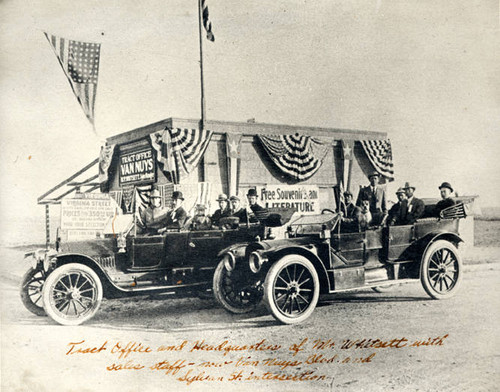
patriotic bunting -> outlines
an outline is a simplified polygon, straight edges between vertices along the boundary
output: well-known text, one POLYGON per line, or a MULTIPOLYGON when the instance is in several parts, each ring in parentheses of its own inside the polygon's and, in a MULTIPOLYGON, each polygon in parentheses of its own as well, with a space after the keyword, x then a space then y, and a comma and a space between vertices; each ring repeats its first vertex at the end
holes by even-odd
POLYGON ((55 53, 77 99, 90 123, 94 126, 94 107, 95 103, 99 69, 100 53, 100 44, 75 41, 44 33, 55 53))
POLYGON ((170 174, 172 182, 178 184, 182 178, 186 177, 198 164, 200 160, 207 148, 213 133, 212 131, 195 129, 170 129, 154 133, 150 135, 152 147, 157 151, 157 160, 163 164, 163 170, 170 174))
POLYGON ((324 158, 329 149, 330 145, 312 137, 295 134, 296 135, 276 135, 272 136, 258 135, 258 137, 265 149, 271 159, 281 171, 294 179, 300 181, 308 179, 316 173, 321 166, 324 158))
POLYGON ((361 140, 361 143, 367 156, 377 172, 387 178, 391 181, 394 180, 394 173, 392 157, 392 149, 390 140, 361 140))

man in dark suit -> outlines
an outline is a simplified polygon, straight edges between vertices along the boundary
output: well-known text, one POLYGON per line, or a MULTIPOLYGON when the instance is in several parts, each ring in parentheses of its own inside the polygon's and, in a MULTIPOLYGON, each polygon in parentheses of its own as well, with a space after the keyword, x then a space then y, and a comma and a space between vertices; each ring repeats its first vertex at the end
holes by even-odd
POLYGON ((257 222, 266 219, 269 214, 268 210, 257 203, 258 197, 257 192, 255 188, 250 188, 247 193, 248 206, 249 210, 249 218, 250 222, 257 222))
POLYGON ((453 194, 453 189, 450 183, 446 182, 443 182, 439 188, 441 194, 442 200, 439 201, 436 205, 434 211, 434 215, 438 217, 439 217, 441 211, 452 206, 456 204, 455 200, 451 197, 452 192, 453 194))
POLYGON ((167 213, 166 222, 166 229, 180 229, 184 227, 185 222, 187 218, 187 213, 182 206, 184 200, 182 192, 178 191, 174 191, 172 195, 172 206, 171 204, 172 209, 167 213))
POLYGON ((219 194, 217 201, 219 205, 219 209, 217 209, 214 213, 211 218, 212 221, 212 225, 217 226, 219 226, 219 221, 223 218, 231 216, 231 215, 228 198, 226 194, 219 194))
POLYGON ((240 200, 238 196, 231 196, 230 198, 231 210, 231 216, 238 217, 240 221, 240 223, 246 223, 247 218, 247 214, 246 209, 242 208, 240 204, 240 200))
POLYGON ((387 210, 385 189, 379 186, 378 187, 379 179, 379 173, 373 171, 369 176, 370 185, 366 187, 361 188, 359 192, 356 204, 359 207, 361 207, 363 198, 370 201, 370 212, 373 218, 375 224, 380 224, 384 222, 387 216, 387 210))
POLYGON ((424 202, 420 199, 414 197, 414 192, 416 188, 406 181, 404 189, 407 198, 406 204, 407 208, 405 209, 406 215, 406 220, 405 224, 412 224, 423 215, 425 210, 425 206, 424 202))
POLYGON ((398 202, 393 205, 389 211, 388 215, 388 219, 387 221, 388 225, 398 225, 405 224, 406 220, 407 205, 406 204, 407 201, 405 192, 403 188, 399 188, 396 193, 398 200, 398 202))

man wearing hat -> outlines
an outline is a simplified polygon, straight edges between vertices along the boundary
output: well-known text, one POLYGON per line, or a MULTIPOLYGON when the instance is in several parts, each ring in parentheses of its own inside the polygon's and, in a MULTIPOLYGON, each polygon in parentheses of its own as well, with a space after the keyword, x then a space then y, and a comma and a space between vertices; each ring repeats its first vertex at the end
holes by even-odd
POLYGON ((241 207, 240 202, 240 200, 238 196, 231 196, 230 198, 231 210, 231 216, 238 217, 241 223, 245 223, 247 218, 247 213, 245 209, 241 207))
POLYGON ((403 188, 407 197, 406 205, 407 207, 405 210, 406 215, 405 224, 412 224, 424 214, 425 209, 425 205, 423 200, 414 197, 414 192, 416 188, 406 181, 404 188, 403 188))
POLYGON ((229 201, 227 195, 222 193, 218 197, 216 201, 218 202, 219 206, 219 207, 211 217, 212 223, 215 226, 219 226, 219 222, 222 218, 231 216, 231 214, 229 206, 229 201))
POLYGON ((455 200, 451 197, 452 192, 453 194, 453 189, 450 183, 448 182, 443 182, 439 187, 440 192, 442 200, 439 201, 436 205, 434 211, 435 216, 439 217, 441 211, 456 204, 455 200))
POLYGON ((354 205, 353 200, 353 196, 351 192, 347 191, 345 193, 344 191, 345 209, 345 216, 342 217, 342 221, 347 223, 351 223, 355 221, 357 211, 357 207, 354 205))
POLYGON ((140 212, 140 216, 141 222, 137 224, 147 233, 152 234, 157 234, 158 230, 159 229, 164 227, 167 214, 167 209, 161 207, 161 197, 160 193, 157 189, 153 189, 150 194, 149 199, 149 206, 140 212))
POLYGON ((406 213, 407 209, 406 202, 407 202, 406 195, 404 190, 401 186, 396 192, 397 197, 399 201, 393 205, 389 211, 388 215, 388 219, 387 221, 388 225, 398 225, 405 224, 406 220, 406 213))
POLYGON ((187 218, 187 213, 182 206, 184 199, 182 192, 178 191, 174 191, 172 194, 172 198, 171 209, 167 214, 166 223, 166 229, 180 229, 184 227, 185 222, 187 218))
POLYGON ((195 216, 191 219, 190 228, 194 230, 206 230, 210 229, 212 225, 211 220, 207 215, 206 217, 206 206, 202 204, 197 204, 195 208, 195 216))
POLYGON ((359 192, 356 204, 359 207, 361 207, 363 198, 370 201, 370 210, 375 224, 379 224, 384 221, 387 215, 386 196, 384 188, 378 186, 380 174, 376 172, 372 172, 368 177, 370 184, 369 186, 361 188, 359 192))
POLYGON ((255 188, 250 188, 247 193, 247 197, 249 205, 248 204, 249 212, 249 218, 250 222, 257 222, 267 218, 269 213, 267 209, 261 206, 257 203, 258 197, 257 192, 255 188))

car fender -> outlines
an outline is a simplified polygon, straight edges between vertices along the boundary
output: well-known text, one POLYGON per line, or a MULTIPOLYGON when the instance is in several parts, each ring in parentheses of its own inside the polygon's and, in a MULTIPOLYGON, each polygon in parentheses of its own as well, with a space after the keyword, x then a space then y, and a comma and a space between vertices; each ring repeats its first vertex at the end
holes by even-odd
POLYGON ((445 240, 450 242, 457 246, 461 242, 465 242, 457 233, 451 232, 433 232, 428 234, 420 240, 421 247, 422 251, 421 256, 422 258, 424 256, 427 250, 431 245, 434 242, 438 240, 445 240))
POLYGON ((127 292, 113 283, 106 272, 102 267, 96 260, 91 257, 87 255, 76 253, 63 253, 56 256, 56 266, 59 267, 65 264, 72 263, 79 263, 85 265, 89 267, 96 272, 100 279, 106 294, 112 294, 105 291, 113 290, 117 290, 120 292, 127 292))
POLYGON ((320 282, 320 293, 328 293, 330 286, 330 280, 326 269, 323 263, 317 254, 317 247, 310 245, 308 247, 300 246, 283 246, 275 248, 272 248, 263 252, 263 255, 270 261, 266 263, 266 274, 272 265, 286 255, 295 254, 306 257, 313 265, 317 271, 320 282))

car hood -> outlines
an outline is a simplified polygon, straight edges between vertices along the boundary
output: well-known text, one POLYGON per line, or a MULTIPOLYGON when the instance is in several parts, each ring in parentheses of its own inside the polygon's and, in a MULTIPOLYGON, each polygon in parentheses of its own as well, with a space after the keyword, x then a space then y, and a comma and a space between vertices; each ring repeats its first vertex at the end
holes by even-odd
POLYGON ((70 253, 73 254, 80 254, 85 255, 91 257, 107 257, 113 255, 114 253, 116 241, 112 238, 106 238, 104 239, 95 239, 87 241, 70 242, 66 242, 61 244, 59 249, 59 253, 66 254, 70 253))

